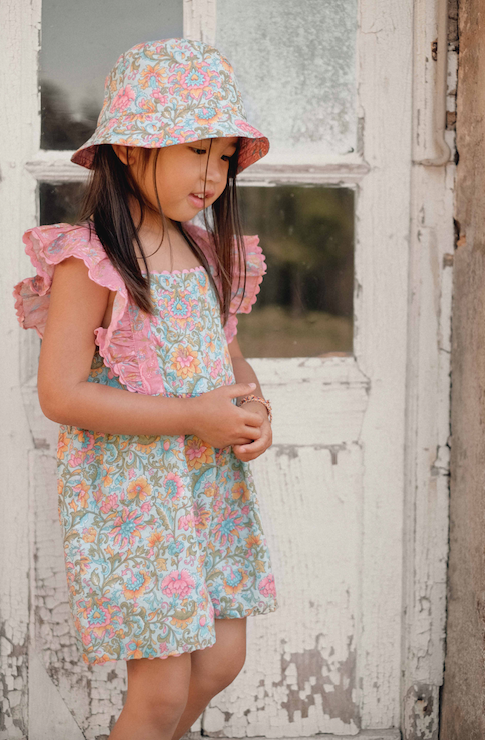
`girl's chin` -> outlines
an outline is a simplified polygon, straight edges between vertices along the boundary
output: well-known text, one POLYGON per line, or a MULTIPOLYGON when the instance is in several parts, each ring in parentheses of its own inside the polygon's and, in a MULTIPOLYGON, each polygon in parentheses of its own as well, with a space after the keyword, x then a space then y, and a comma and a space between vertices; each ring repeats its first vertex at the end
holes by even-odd
MULTIPOLYGON (((162 206, 162 211, 167 218, 174 222, 181 222, 188 221, 194 218, 196 214, 204 210, 203 200, 198 198, 196 199, 188 196, 183 203, 181 203, 177 206, 171 208, 162 206)), ((158 218, 158 209, 157 207, 153 209, 154 211, 154 215, 158 218)))
POLYGON ((162 211, 167 219, 174 223, 178 223, 182 222, 189 221, 194 218, 201 209, 193 207, 184 207, 172 210, 164 210, 162 205, 162 211))

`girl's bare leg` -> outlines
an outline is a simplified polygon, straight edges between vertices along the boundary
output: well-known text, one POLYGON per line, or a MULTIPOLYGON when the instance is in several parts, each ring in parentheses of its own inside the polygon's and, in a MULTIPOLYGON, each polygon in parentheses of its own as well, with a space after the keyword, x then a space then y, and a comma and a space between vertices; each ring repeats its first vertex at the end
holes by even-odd
POLYGON ((122 711, 110 735, 108 740, 170 740, 178 724, 186 706, 190 682, 191 664, 190 652, 182 655, 162 659, 158 658, 152 659, 143 658, 127 660, 128 688, 127 697, 122 711))
POLYGON ((195 651, 190 654, 191 660, 191 669, 190 682, 187 702, 183 713, 172 735, 172 740, 179 740, 190 728, 206 707, 212 698, 232 682, 241 670, 244 664, 246 656, 246 618, 215 619, 216 642, 213 646, 195 651))

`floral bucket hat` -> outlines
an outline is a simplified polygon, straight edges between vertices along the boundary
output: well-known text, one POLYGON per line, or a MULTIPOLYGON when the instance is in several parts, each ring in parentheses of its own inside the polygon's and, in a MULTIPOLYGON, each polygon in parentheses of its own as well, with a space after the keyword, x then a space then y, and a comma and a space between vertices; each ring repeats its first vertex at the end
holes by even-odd
POLYGON ((269 151, 269 141, 265 136, 247 122, 243 102, 231 65, 219 51, 204 42, 172 38, 137 45, 121 55, 105 82, 104 103, 98 119, 96 130, 89 140, 72 155, 72 162, 92 169, 95 150, 99 144, 113 144, 157 148, 209 138, 237 136, 241 138, 237 172, 241 171, 264 156, 269 151))

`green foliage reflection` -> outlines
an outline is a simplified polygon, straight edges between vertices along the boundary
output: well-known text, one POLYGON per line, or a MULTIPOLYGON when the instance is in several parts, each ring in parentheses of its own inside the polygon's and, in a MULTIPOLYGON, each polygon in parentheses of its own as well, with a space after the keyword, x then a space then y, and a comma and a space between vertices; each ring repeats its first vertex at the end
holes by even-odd
POLYGON ((308 356, 331 352, 352 352, 353 285, 354 281, 354 192, 347 188, 288 186, 273 187, 240 187, 238 192, 242 210, 244 233, 258 234, 268 265, 268 272, 263 281, 261 291, 252 313, 240 319, 240 338, 246 352, 252 356, 308 356))

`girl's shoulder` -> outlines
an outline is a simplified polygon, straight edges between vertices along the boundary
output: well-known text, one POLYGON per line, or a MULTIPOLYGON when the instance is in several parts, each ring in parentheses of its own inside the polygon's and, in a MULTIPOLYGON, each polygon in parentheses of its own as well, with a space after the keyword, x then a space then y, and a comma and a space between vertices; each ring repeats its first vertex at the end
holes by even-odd
POLYGON ((15 307, 19 323, 25 328, 34 328, 42 338, 46 322, 50 295, 55 266, 69 257, 74 257, 83 261, 87 268, 89 276, 94 282, 113 291, 120 293, 126 304, 127 292, 123 281, 108 258, 95 232, 88 224, 74 225, 63 223, 41 226, 28 229, 23 236, 24 249, 31 261, 36 273, 33 277, 22 279, 14 288, 15 307))
POLYGON ((81 259, 87 267, 90 278, 95 282, 115 292, 109 327, 98 327, 94 332, 99 351, 106 364, 130 391, 145 393, 160 393, 164 384, 157 370, 156 357, 146 341, 149 335, 149 319, 137 322, 136 332, 130 317, 128 292, 122 278, 111 263, 94 230, 87 224, 73 226, 65 223, 34 227, 23 234, 25 249, 36 271, 36 275, 24 279, 16 285, 13 292, 18 320, 25 329, 34 328, 42 339, 47 319, 52 282, 56 265, 70 257, 81 259), (141 354, 136 350, 140 341, 146 343, 147 351, 141 354))
MULTIPOLYGON (((35 227, 26 231, 23 236, 26 251, 36 271, 34 276, 23 279, 14 288, 15 305, 19 322, 25 329, 33 327, 42 338, 47 318, 50 295, 55 266, 69 257, 79 258, 86 264, 90 278, 104 287, 116 292, 110 324, 107 328, 99 327, 95 332, 100 353, 108 366, 118 375, 129 390, 138 392, 155 394, 163 391, 163 380, 160 375, 156 356, 150 344, 150 317, 136 310, 137 320, 133 321, 127 289, 120 275, 110 261, 94 230, 88 224, 74 225, 61 223, 52 225, 35 227)), ((255 302, 266 267, 258 236, 244 236, 245 270, 237 260, 228 320, 223 328, 229 343, 237 331, 237 313, 248 313, 255 302)), ((217 283, 217 262, 209 234, 206 230, 191 223, 183 224, 203 250, 217 283)), ((237 250, 236 241, 233 248, 237 250)))

